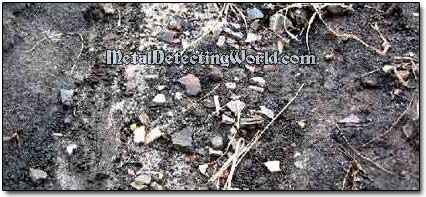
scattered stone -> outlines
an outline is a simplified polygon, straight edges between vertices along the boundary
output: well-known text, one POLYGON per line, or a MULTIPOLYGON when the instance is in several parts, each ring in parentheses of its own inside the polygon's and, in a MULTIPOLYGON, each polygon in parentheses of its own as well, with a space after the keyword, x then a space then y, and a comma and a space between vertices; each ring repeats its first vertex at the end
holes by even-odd
POLYGON ((148 174, 142 174, 140 175, 134 179, 134 180, 131 184, 131 186, 137 190, 141 190, 147 187, 147 186, 151 181, 151 176, 148 174))
POLYGON ((150 186, 152 189, 157 190, 164 190, 164 187, 158 183, 154 181, 154 182, 151 183, 150 186))
POLYGON ((30 178, 35 182, 39 180, 42 180, 47 178, 48 174, 44 171, 39 169, 29 168, 30 178))
POLYGON ((140 123, 143 125, 145 125, 145 126, 149 124, 150 120, 149 116, 144 112, 141 112, 141 113, 138 118, 139 118, 140 123))
POLYGON ((215 109, 215 113, 218 114, 220 113, 220 109, 221 109, 219 101, 219 96, 215 95, 214 96, 214 101, 215 109))
POLYGON ((182 31, 183 27, 183 21, 178 17, 170 17, 168 21, 168 23, 167 28, 171 30, 182 31))
POLYGON ((305 120, 300 120, 302 121, 298 121, 297 123, 300 128, 304 129, 306 125, 306 124, 305 120))
POLYGON ((244 108, 246 104, 243 102, 239 100, 235 100, 228 102, 226 105, 230 110, 232 112, 236 115, 241 113, 241 112, 244 108))
POLYGON ((167 86, 165 85, 159 85, 158 87, 157 85, 157 90, 161 91, 165 89, 167 86))
POLYGON ((341 123, 349 124, 353 123, 351 124, 357 124, 361 122, 359 121, 361 121, 359 117, 353 114, 350 115, 343 119, 338 122, 341 123))
POLYGON ((264 106, 260 106, 260 111, 258 112, 267 116, 267 117, 272 119, 273 117, 274 119, 274 111, 270 109, 268 109, 268 108, 264 106))
POLYGON ((252 8, 247 10, 247 15, 248 19, 252 20, 256 19, 260 19, 264 17, 264 15, 262 11, 256 8, 252 8))
POLYGON ((137 144, 144 143, 145 139, 146 131, 145 126, 142 126, 137 128, 133 131, 134 135, 134 142, 137 144))
POLYGON ((166 102, 166 98, 164 94, 159 94, 155 96, 152 101, 157 104, 162 104, 166 102))
POLYGON ((214 66, 210 66, 210 71, 207 75, 207 77, 209 80, 217 82, 218 81, 222 80, 223 76, 222 72, 221 71, 218 67, 214 66))
POLYGON ((201 86, 200 81, 197 77, 192 74, 189 74, 179 79, 179 83, 185 87, 186 94, 193 96, 195 96, 201 92, 201 86))
POLYGON ((192 147, 192 128, 188 127, 187 127, 182 130, 178 132, 173 133, 171 137, 172 137, 172 141, 174 145, 178 145, 178 146, 186 148, 191 147, 192 147))
POLYGON ((281 171, 280 166, 280 162, 278 161, 267 161, 269 162, 265 162, 264 164, 270 172, 277 172, 281 171))
POLYGON ((200 172, 202 172, 200 173, 206 176, 208 176, 207 172, 208 164, 201 164, 203 165, 199 165, 199 167, 198 167, 200 172))
POLYGON ((72 155, 74 151, 77 147, 77 145, 76 144, 72 144, 66 147, 67 154, 68 153, 70 155, 72 155))
POLYGON ((264 88, 256 86, 253 86, 251 85, 247 88, 254 90, 258 92, 264 92, 264 88))
POLYGON ((329 53, 331 54, 326 54, 324 57, 325 60, 328 61, 333 61, 335 58, 335 54, 333 53, 329 53))
POLYGON ((399 76, 400 76, 402 80, 407 81, 409 77, 410 73, 410 71, 408 70, 398 70, 396 71, 399 76))
POLYGON ((220 136, 214 136, 214 137, 210 139, 210 141, 212 145, 212 147, 217 149, 221 149, 223 145, 223 138, 220 136))
POLYGON ((224 114, 222 114, 222 123, 229 125, 233 125, 235 122, 236 121, 232 118, 224 114))
POLYGON ((161 42, 162 41, 173 44, 177 44, 181 42, 177 33, 172 31, 163 31, 165 32, 161 32, 158 34, 158 38, 161 42))
POLYGON ((146 173, 143 173, 139 175, 134 179, 134 182, 136 182, 147 185, 147 184, 151 183, 152 178, 151 177, 150 175, 146 173))
POLYGON ((104 6, 103 7, 105 14, 115 14, 115 9, 113 8, 113 4, 111 3, 106 3, 102 5, 104 6))
POLYGON ((385 65, 382 67, 382 71, 385 73, 389 74, 393 72, 394 68, 394 66, 389 65, 385 65))
POLYGON ((302 169, 304 168, 305 164, 303 161, 296 161, 294 164, 297 168, 302 169))
POLYGON ((278 66, 276 65, 264 65, 263 67, 263 71, 264 73, 268 73, 273 72, 278 70, 278 66))
POLYGON ((61 133, 52 133, 53 136, 59 137, 63 137, 63 134, 61 133))
POLYGON ((266 82, 264 78, 260 77, 254 77, 250 79, 250 83, 254 85, 261 86, 259 87, 264 87, 266 84, 266 82))
POLYGON ((175 95, 175 99, 177 100, 181 100, 183 98, 183 94, 179 92, 176 92, 175 95))
POLYGON ((261 36, 258 35, 253 33, 248 33, 247 37, 246 38, 245 42, 248 43, 254 42, 261 39, 261 36))
POLYGON ((221 37, 220 35, 216 44, 218 47, 223 47, 225 43, 226 39, 226 37, 222 35, 221 37))
POLYGON ((234 82, 228 82, 226 83, 225 84, 226 88, 233 90, 236 89, 236 83, 234 82))
POLYGON ((74 90, 70 90, 62 89, 60 91, 62 104, 67 105, 68 105, 68 106, 72 104, 73 99, 72 99, 74 92, 74 90))
POLYGON ((221 156, 225 154, 223 152, 219 150, 215 150, 210 147, 208 149, 209 155, 217 156, 221 156))
POLYGON ((145 145, 149 144, 160 137, 164 134, 160 129, 159 127, 156 127, 152 129, 146 134, 145 143, 145 145))

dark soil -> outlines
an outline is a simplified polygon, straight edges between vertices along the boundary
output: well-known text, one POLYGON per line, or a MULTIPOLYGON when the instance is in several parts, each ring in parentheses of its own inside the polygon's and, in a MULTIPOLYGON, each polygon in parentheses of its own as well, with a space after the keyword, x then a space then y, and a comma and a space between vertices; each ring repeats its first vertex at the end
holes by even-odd
MULTIPOLYGON (((420 74, 416 71, 408 76, 409 87, 404 86, 395 76, 382 72, 383 65, 392 63, 395 56, 412 56, 418 59, 420 46, 419 25, 419 3, 389 4, 353 4, 354 11, 340 15, 325 15, 325 21, 340 31, 356 34, 371 45, 380 46, 381 38, 368 24, 376 20, 392 48, 383 56, 352 39, 342 40, 332 35, 318 18, 313 22, 309 36, 310 53, 317 55, 319 62, 315 65, 279 65, 275 71, 263 72, 260 66, 252 73, 242 65, 220 66, 224 78, 218 82, 208 80, 209 65, 137 65, 134 82, 127 78, 131 66, 105 65, 105 50, 111 48, 133 51, 153 49, 163 49, 171 52, 182 50, 182 43, 172 44, 158 40, 158 32, 167 31, 168 17, 180 17, 183 21, 179 39, 190 42, 203 34, 202 28, 210 21, 216 20, 217 13, 210 13, 207 4, 137 4, 125 3, 113 4, 116 13, 105 13, 104 4, 74 3, 3 3, 3 109, 3 190, 131 190, 133 178, 130 171, 152 174, 153 180, 167 190, 219 189, 213 184, 208 184, 208 177, 200 173, 198 166, 210 162, 207 172, 210 177, 223 163, 228 156, 220 158, 208 154, 211 137, 223 136, 225 146, 229 141, 228 136, 231 126, 221 123, 221 117, 211 116, 214 112, 213 95, 218 95, 223 106, 235 95, 247 104, 242 117, 248 117, 251 110, 258 110, 262 105, 277 112, 293 97, 300 86, 306 84, 297 98, 265 133, 237 167, 231 187, 246 190, 340 190, 353 160, 359 160, 362 170, 353 180, 347 179, 344 189, 369 190, 419 190, 420 171, 420 140, 418 115, 420 74), (165 135, 148 145, 135 145, 130 127, 142 112, 150 117, 149 128, 161 126, 165 135), (177 80, 187 74, 193 74, 200 79, 202 90, 198 96, 188 96, 177 80), (184 149, 172 145, 172 134, 188 127, 192 128, 192 148, 184 149), (257 92, 249 88, 249 79, 256 76, 266 79, 265 92, 257 92), (61 103, 60 89, 75 90, 71 107, 61 103), (388 134, 366 146, 360 146, 386 131, 408 107, 408 111, 388 134), (35 181, 30 179, 29 168, 41 169, 49 175, 46 179, 35 181), (280 160, 281 172, 272 173, 265 167, 264 162, 280 160), (361 121, 355 125, 335 124, 351 114, 356 115, 361 121), (159 93, 166 94, 167 102, 161 106, 153 104, 152 99, 159 93), (224 83, 234 81, 235 76, 239 78, 236 90, 227 89, 224 83), (66 148, 72 144, 78 145, 73 154, 68 154, 66 148), (369 161, 353 152, 351 146, 375 163, 369 161), (324 57, 328 54, 335 54, 335 60, 327 61, 324 57), (4 140, 15 133, 19 135, 19 139, 4 140), (181 100, 175 99, 175 92, 184 93, 181 100), (378 168, 375 164, 389 170, 392 174, 378 168), (158 85, 166 85, 164 90, 157 90, 158 85), (218 86, 210 96, 202 97, 218 86), (300 120, 306 122, 305 128, 299 125, 300 120), (159 179, 158 173, 165 175, 159 179)), ((251 4, 237 4, 243 11, 255 7, 263 12, 264 18, 256 21, 249 20, 249 31, 262 36, 262 40, 249 44, 237 40, 237 45, 253 51, 277 50, 278 36, 268 29, 270 16, 287 4, 251 4)), ((233 48, 229 45, 219 48, 216 44, 219 35, 231 37, 224 32, 207 36, 192 49, 223 53, 233 48)), ((290 41, 284 53, 302 55, 308 53, 303 33, 300 41, 290 41)), ((265 124, 242 129, 239 136, 249 141, 257 130, 263 128, 271 120, 265 117, 265 124)), ((235 30, 247 34, 242 18, 229 14, 227 20, 241 26, 235 30)), ((303 9, 310 17, 313 9, 303 9)), ((157 189, 151 185, 148 190, 157 189)))

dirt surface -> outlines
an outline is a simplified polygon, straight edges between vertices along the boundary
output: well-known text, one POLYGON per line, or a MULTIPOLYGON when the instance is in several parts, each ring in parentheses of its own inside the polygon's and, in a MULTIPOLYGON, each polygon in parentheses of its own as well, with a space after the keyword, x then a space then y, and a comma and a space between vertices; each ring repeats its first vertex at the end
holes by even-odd
MULTIPOLYGON (((238 96, 246 105, 241 114, 241 118, 259 117, 260 105, 272 110, 276 115, 296 93, 299 87, 304 84, 298 96, 259 139, 235 169, 231 189, 250 190, 418 190, 420 177, 419 102, 419 4, 352 4, 352 10, 342 12, 325 8, 322 12, 325 22, 340 32, 352 33, 374 47, 381 48, 382 38, 369 24, 378 24, 380 31, 392 47, 384 54, 379 54, 355 39, 338 37, 332 34, 318 17, 313 20, 309 34, 310 53, 317 56, 318 65, 287 65, 257 66, 252 71, 245 65, 218 66, 224 77, 218 81, 211 81, 209 65, 106 65, 105 50, 109 48, 139 51, 162 49, 172 52, 181 50, 195 41, 218 19, 225 19, 229 28, 245 36, 239 40, 220 28, 210 33, 187 50, 226 52, 232 49, 241 48, 257 51, 277 50, 279 41, 290 40, 283 48, 284 53, 301 55, 308 54, 304 29, 298 40, 291 40, 286 32, 275 32, 270 29, 271 16, 290 4, 233 4, 244 14, 248 29, 238 11, 219 16, 224 4, 136 4, 124 3, 108 5, 104 4, 64 4, 4 3, 3 8, 3 90, 3 160, 3 190, 161 190, 187 190, 222 189, 231 169, 227 169, 218 181, 208 182, 210 178, 236 150, 233 146, 226 152, 232 125, 222 123, 222 115, 234 116, 226 107, 220 110, 220 115, 215 115, 214 95, 219 96, 220 105, 224 106, 238 96), (135 144, 134 126, 151 131, 159 127, 163 135, 149 144, 135 144), (202 92, 195 96, 188 95, 178 79, 190 73, 199 78, 202 92), (267 82, 262 93, 249 88, 251 77, 262 77, 267 82), (163 31, 177 31, 177 41, 165 42, 159 38, 163 31), (177 146, 176 136, 189 131, 188 147, 177 146), (271 173, 264 164, 268 161, 279 161, 281 171, 271 173), (248 11, 253 8, 260 10, 264 16, 254 20, 250 19, 248 11), (244 42, 248 32, 263 36, 260 40, 249 43, 244 42), (30 169, 42 169, 48 176, 36 179, 30 169), (165 94, 166 102, 158 105, 152 101, 157 94, 165 94), (73 90, 71 99, 65 102, 61 99, 65 90, 73 90), (383 65, 391 65, 398 69, 388 74, 382 71, 383 65), (216 135, 223 139, 223 145, 216 147, 211 142, 216 135), (216 44, 221 35, 228 39, 222 48, 216 44), (209 153, 212 148, 226 153, 221 157, 209 153), (389 133, 364 146, 362 145, 390 129, 389 133), (237 89, 226 88, 226 82, 236 82, 237 89), (148 122, 139 121, 140 113, 150 118, 148 122), (198 168, 207 163, 208 167, 204 175, 198 168), (405 80, 398 79, 397 74, 409 73, 405 80), (408 57, 400 63, 394 57, 408 57), (167 25, 176 19, 179 26, 167 25)), ((296 26, 292 33, 304 28, 315 10, 310 6, 289 9, 289 19, 296 26)), ((260 114, 262 123, 239 128, 237 137, 249 142, 258 130, 264 128, 272 118, 260 114)))

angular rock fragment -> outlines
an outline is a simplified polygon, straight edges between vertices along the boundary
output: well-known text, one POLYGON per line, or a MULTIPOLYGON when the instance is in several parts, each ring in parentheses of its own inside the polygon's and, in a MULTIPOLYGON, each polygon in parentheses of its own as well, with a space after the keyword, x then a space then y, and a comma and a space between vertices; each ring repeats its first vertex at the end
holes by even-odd
POLYGON ((176 132, 171 135, 173 144, 179 146, 179 147, 188 148, 192 147, 192 128, 188 127, 185 128, 178 132, 176 132))
POLYGON ((72 104, 73 98, 72 99, 74 92, 74 90, 71 90, 61 89, 60 92, 62 104, 67 105, 68 105, 68 106, 72 104))
POLYGON ((33 180, 35 182, 39 180, 41 180, 46 179, 48 175, 45 171, 38 169, 30 168, 29 171, 30 176, 31 180, 33 180))
POLYGON ((198 95, 201 91, 201 86, 200 81, 197 77, 192 74, 189 74, 179 79, 179 83, 184 86, 186 94, 193 96, 194 96, 198 95))
POLYGON ((252 8, 247 10, 247 15, 248 19, 252 20, 256 19, 260 19, 264 17, 264 15, 262 11, 256 8, 252 8))
POLYGON ((148 144, 149 144, 160 137, 164 134, 160 129, 159 127, 156 127, 152 129, 146 134, 145 141, 146 146, 148 144))
POLYGON ((144 143, 145 139, 146 131, 145 126, 142 126, 137 128, 133 131, 134 135, 134 141, 136 144, 143 143, 144 143))
POLYGON ((210 66, 210 71, 207 75, 207 77, 209 80, 217 82, 218 81, 222 80, 223 76, 222 72, 221 71, 218 67, 214 66, 210 66))
POLYGON ((223 145, 223 138, 220 136, 215 136, 211 138, 210 141, 212 145, 212 147, 217 149, 221 149, 223 145))
POLYGON ((270 172, 277 172, 281 171, 280 166, 280 162, 278 161, 267 161, 269 162, 265 162, 264 164, 270 172))

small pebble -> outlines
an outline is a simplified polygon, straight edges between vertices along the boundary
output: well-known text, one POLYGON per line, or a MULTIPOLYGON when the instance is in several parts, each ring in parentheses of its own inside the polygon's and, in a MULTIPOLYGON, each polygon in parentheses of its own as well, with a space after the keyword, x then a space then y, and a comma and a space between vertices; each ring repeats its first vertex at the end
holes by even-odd
POLYGON ((162 104, 166 102, 166 98, 164 94, 159 94, 155 96, 152 101, 157 104, 162 104))
POLYGON ((280 162, 278 161, 267 161, 269 162, 265 162, 264 164, 270 172, 277 172, 281 171, 280 166, 280 162))

